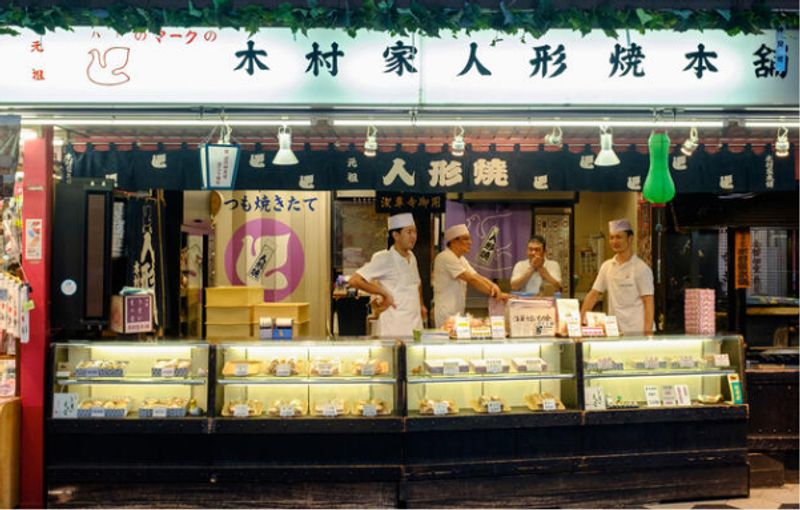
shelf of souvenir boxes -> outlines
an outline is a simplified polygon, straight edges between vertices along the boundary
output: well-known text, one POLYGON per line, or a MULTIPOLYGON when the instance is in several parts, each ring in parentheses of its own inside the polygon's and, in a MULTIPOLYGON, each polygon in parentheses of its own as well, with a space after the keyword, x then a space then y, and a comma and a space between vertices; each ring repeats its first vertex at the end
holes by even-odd
POLYGON ((742 339, 738 336, 666 335, 662 336, 636 336, 613 338, 583 338, 580 343, 583 361, 582 374, 585 408, 587 412, 587 421, 612 419, 607 411, 648 410, 653 416, 642 415, 641 420, 656 419, 660 416, 667 420, 679 415, 689 419, 698 419, 720 413, 743 413, 744 395, 742 384, 742 339), (605 418, 598 414, 593 411, 605 411, 605 418))
POLYGON ((205 343, 177 341, 140 342, 73 341, 53 344, 53 420, 82 419, 149 420, 156 419, 186 419, 205 416, 208 403, 208 370, 209 348, 205 343))
POLYGON ((265 341, 257 343, 225 343, 217 345, 217 390, 215 415, 221 417, 216 426, 218 431, 302 431, 362 428, 400 429, 402 425, 397 382, 397 347, 394 341, 370 341, 350 339, 337 340, 265 341))

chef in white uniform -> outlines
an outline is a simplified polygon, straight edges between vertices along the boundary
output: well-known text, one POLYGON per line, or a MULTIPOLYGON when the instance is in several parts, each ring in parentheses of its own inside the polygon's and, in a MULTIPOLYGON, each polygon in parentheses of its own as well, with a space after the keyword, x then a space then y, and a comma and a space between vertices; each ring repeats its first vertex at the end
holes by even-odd
POLYGON ((378 335, 382 337, 411 337, 414 329, 423 329, 423 319, 427 317, 427 310, 422 303, 420 278, 416 259, 412 251, 417 241, 417 232, 412 213, 403 213, 389 217, 388 224, 391 248, 374 253, 371 261, 356 271, 348 282, 350 286, 378 296, 382 312, 378 319, 378 335))
POLYGON ((587 294, 580 312, 585 319, 585 313, 592 310, 603 292, 608 292, 608 313, 617 317, 618 325, 621 332, 628 335, 644 334, 649 335, 653 333, 654 307, 654 280, 651 268, 642 260, 633 253, 633 229, 628 219, 620 219, 609 222, 609 244, 616 255, 603 263, 591 291, 587 294))

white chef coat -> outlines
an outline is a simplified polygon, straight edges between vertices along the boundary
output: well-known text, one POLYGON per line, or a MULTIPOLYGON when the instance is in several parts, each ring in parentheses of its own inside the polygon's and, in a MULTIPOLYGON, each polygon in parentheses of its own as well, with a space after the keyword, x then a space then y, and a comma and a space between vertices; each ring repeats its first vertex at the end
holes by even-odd
POLYGON ((434 290, 434 296, 435 324, 437 328, 443 326, 448 317, 465 313, 467 282, 457 278, 463 273, 468 272, 476 273, 464 256, 458 257, 449 247, 441 252, 435 257, 432 283, 434 290))
MULTIPOLYGON (((524 286, 518 290, 521 292, 536 294, 540 292, 543 279, 538 270, 531 275, 524 286)), ((561 281, 561 272, 559 263, 549 259, 545 259, 543 266, 552 277, 556 279, 560 283, 561 281)), ((516 263, 512 271, 511 281, 524 275, 530 266, 530 259, 525 259, 516 263)))
POLYGON ((413 329, 422 329, 421 307, 419 293, 420 279, 417 262, 413 253, 409 251, 409 257, 403 257, 393 246, 388 250, 382 250, 373 254, 371 261, 355 272, 368 281, 378 280, 382 286, 390 292, 394 299, 395 307, 389 307, 382 312, 378 319, 378 335, 384 337, 396 337, 413 336, 413 329))
POLYGON ((601 293, 607 291, 609 300, 608 313, 617 317, 620 331, 627 335, 644 333, 644 304, 641 296, 654 295, 653 273, 649 266, 634 254, 626 263, 619 263, 615 257, 605 261, 602 265, 592 288, 601 293))

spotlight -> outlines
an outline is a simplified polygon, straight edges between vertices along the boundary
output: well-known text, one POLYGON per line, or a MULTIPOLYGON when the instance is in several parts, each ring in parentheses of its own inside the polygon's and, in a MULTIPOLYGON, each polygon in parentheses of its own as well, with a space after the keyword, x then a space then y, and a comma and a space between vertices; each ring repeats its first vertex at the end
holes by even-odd
POLYGON ((789 155, 790 143, 788 139, 788 129, 784 126, 780 126, 778 130, 775 146, 775 155, 778 157, 788 157, 789 155))
POLYGON ((691 127, 689 138, 686 139, 682 145, 681 149, 681 153, 688 157, 692 156, 693 153, 697 148, 699 144, 699 139, 696 127, 691 127))
POLYGON ((295 165, 300 163, 291 149, 291 129, 286 126, 281 126, 278 131, 279 149, 273 160, 273 164, 282 166, 295 165))
POLYGON ((561 147, 563 143, 562 138, 563 132, 559 126, 555 126, 550 134, 546 135, 544 139, 545 145, 550 146, 557 147, 561 147))
POLYGON ((464 156, 465 151, 464 130, 461 126, 457 126, 454 130, 454 137, 451 146, 450 150, 452 156, 456 157, 460 157, 464 156))
POLYGON ((612 135, 607 127, 601 125, 600 145, 601 149, 595 159, 594 164, 598 166, 615 166, 621 162, 613 150, 613 140, 612 135))
POLYGON ((367 126, 367 132, 366 139, 364 145, 364 155, 367 157, 375 157, 378 149, 378 145, 376 137, 377 133, 377 129, 373 126, 367 126))

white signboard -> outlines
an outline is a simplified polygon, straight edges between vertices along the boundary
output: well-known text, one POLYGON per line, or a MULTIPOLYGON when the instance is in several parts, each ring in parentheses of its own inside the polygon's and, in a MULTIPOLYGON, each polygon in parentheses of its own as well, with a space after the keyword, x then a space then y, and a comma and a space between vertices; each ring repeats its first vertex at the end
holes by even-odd
POLYGON ((668 31, 622 34, 615 40, 596 30, 587 35, 564 29, 552 30, 540 38, 505 35, 498 42, 495 30, 453 35, 444 31, 441 38, 392 36, 383 33, 360 31, 355 39, 338 29, 311 29, 306 36, 280 28, 262 29, 250 37, 246 31, 210 28, 164 28, 162 35, 145 33, 118 35, 112 29, 81 27, 71 32, 60 30, 40 36, 26 29, 18 36, 0 35, 0 104, 71 104, 360 105, 637 105, 650 106, 715 105, 782 106, 798 104, 798 30, 786 31, 789 62, 786 74, 776 72, 773 63, 777 44, 775 31, 731 37, 719 30, 676 32, 668 31))

